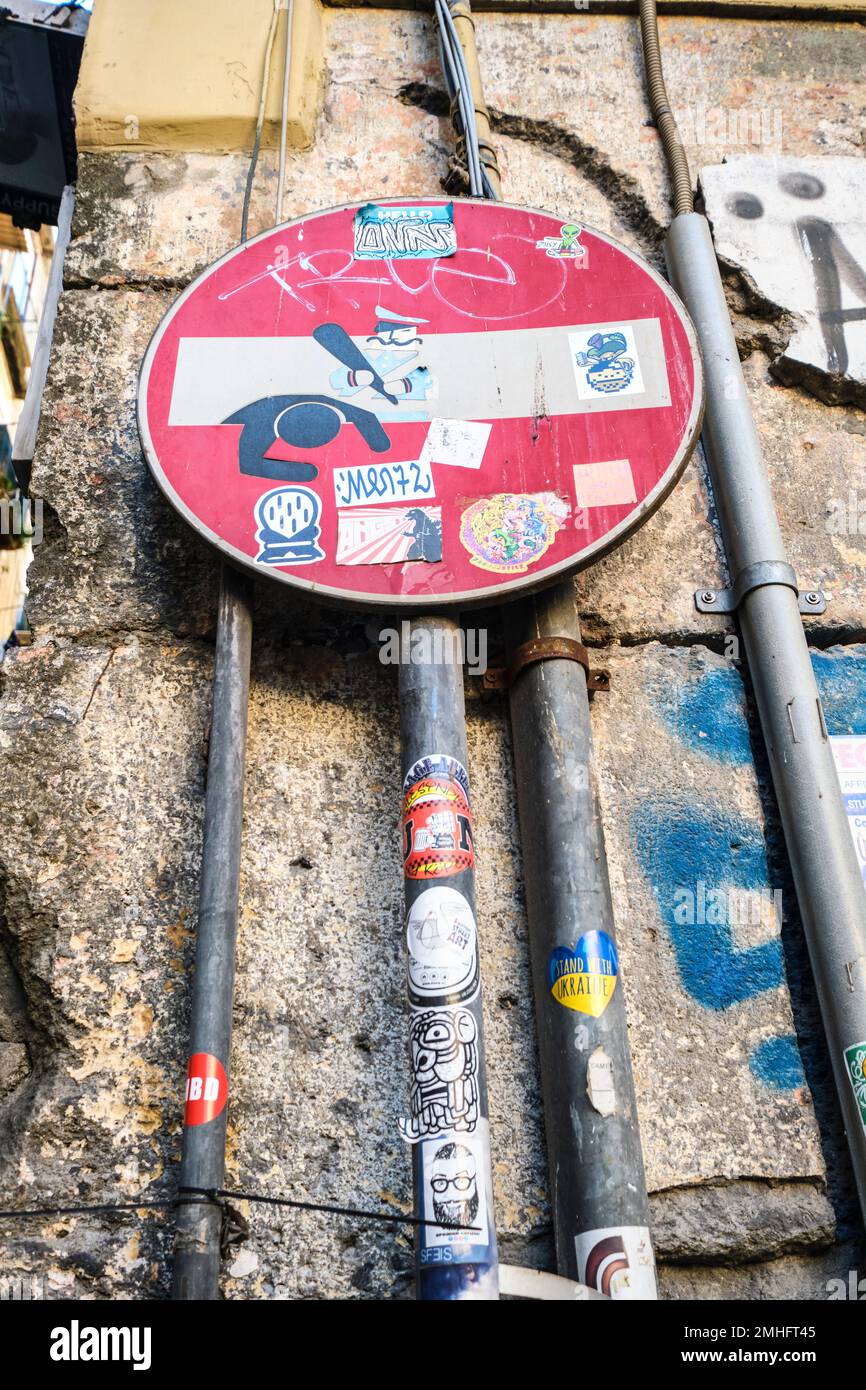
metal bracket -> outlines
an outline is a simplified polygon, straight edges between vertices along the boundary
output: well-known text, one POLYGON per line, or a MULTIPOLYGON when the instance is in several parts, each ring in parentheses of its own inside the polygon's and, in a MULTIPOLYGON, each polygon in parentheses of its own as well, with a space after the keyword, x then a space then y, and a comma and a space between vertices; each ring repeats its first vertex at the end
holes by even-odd
POLYGON ((820 614, 826 610, 826 597, 820 589, 814 589, 800 593, 794 569, 788 563, 767 561, 751 564, 740 571, 730 588, 718 590, 704 589, 696 591, 694 596, 696 608, 701 612, 722 614, 735 613, 746 595, 758 588, 770 585, 782 585, 793 590, 797 596, 799 611, 803 614, 820 614))
POLYGON ((561 659, 576 661, 585 670, 587 691, 606 690, 610 689, 610 673, 606 670, 597 670, 590 667, 589 652, 583 644, 571 638, 550 636, 531 640, 518 647, 508 668, 490 667, 483 673, 482 681, 484 690, 507 691, 522 671, 528 666, 544 660, 561 659))

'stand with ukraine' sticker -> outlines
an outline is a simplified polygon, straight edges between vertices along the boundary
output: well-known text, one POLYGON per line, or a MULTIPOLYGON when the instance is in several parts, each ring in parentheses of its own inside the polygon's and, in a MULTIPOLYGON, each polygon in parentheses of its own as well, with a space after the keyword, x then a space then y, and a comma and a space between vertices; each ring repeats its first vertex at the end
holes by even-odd
POLYGON ((603 931, 593 930, 581 936, 572 947, 558 947, 551 952, 548 962, 548 986, 556 1003, 596 1018, 602 1015, 614 994, 618 976, 618 959, 615 945, 611 938, 603 931))

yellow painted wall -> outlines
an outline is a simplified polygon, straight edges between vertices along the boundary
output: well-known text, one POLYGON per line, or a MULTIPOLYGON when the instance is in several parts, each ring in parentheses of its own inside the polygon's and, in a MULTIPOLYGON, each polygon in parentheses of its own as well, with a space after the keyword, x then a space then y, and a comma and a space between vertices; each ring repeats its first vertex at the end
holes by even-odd
MULTIPOLYGON (((266 41, 274 0, 97 0, 89 27, 75 99, 78 149, 161 149, 225 151, 250 148, 259 104, 266 41)), ((294 0, 288 141, 295 148, 311 144, 323 78, 322 10, 317 0, 294 0)), ((263 144, 274 144, 278 139, 285 53, 286 21, 285 0, 280 0, 279 24, 273 50, 263 144)))

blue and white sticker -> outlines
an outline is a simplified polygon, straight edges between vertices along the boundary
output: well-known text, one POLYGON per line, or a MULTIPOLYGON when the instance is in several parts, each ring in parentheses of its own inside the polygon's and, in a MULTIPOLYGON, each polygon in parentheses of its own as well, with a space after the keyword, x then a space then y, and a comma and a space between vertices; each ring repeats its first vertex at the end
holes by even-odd
POLYGON ((462 788, 468 801, 470 798, 470 787, 468 774, 462 764, 450 755, 432 754, 419 759, 408 769, 403 782, 403 795, 421 778, 440 777, 456 781, 462 788))
POLYGON ((455 255, 457 247, 452 204, 434 206, 426 205, 397 206, 369 203, 358 210, 354 222, 354 255, 356 259, 392 260, 405 259, 433 259, 455 255))
POLYGON ((593 331, 568 333, 579 400, 593 400, 601 397, 643 394, 645 390, 632 324, 620 324, 593 331))
POLYGON ((256 538, 260 548, 256 557, 257 562, 264 565, 294 565, 316 562, 326 557, 318 543, 320 532, 319 521, 321 506, 318 496, 305 487, 281 487, 270 491, 260 498, 255 510, 258 527, 256 538))
POLYGON ((489 1205, 487 1127, 485 1122, 483 1135, 455 1134, 424 1142, 422 1150, 422 1174, 423 1216, 425 1220, 443 1224, 426 1225, 420 1228, 421 1265, 475 1263, 483 1260, 490 1243, 488 1212, 489 1205))

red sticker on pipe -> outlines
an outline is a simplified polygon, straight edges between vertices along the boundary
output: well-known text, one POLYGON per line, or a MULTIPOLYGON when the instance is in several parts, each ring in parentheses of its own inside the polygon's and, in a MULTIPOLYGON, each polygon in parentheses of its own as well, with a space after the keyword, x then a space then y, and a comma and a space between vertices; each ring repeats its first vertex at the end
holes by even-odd
POLYGON ((210 1122, 221 1113, 227 1103, 228 1085, 225 1069, 217 1057, 201 1052, 192 1055, 189 1060, 186 1087, 186 1102, 184 1122, 189 1126, 210 1122))
POLYGON ((403 807, 403 832, 404 874, 411 879, 441 878, 456 875, 474 866, 472 818, 465 792, 458 782, 447 778, 428 777, 420 780, 406 790, 403 807))

